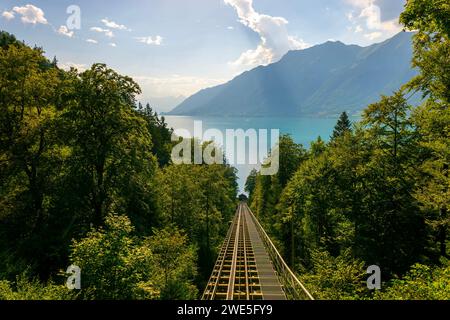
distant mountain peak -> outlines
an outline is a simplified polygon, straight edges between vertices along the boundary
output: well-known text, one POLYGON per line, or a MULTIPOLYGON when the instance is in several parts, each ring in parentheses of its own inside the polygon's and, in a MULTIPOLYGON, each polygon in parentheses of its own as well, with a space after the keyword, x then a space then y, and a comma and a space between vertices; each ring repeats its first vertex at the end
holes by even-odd
POLYGON ((357 113, 369 104, 378 100, 381 94, 391 94, 416 75, 416 71, 411 68, 410 63, 412 56, 411 33, 401 32, 392 38, 380 43, 365 47, 354 45, 347 45, 339 41, 329 41, 306 49, 288 52, 280 61, 245 72, 227 83, 216 87, 205 89, 188 98, 170 113, 177 115, 231 116, 297 116, 336 115, 344 111, 357 113))
POLYGON ((341 45, 345 46, 346 45, 342 42, 338 40, 329 40, 324 43, 326 46, 327 44, 330 45, 341 45))

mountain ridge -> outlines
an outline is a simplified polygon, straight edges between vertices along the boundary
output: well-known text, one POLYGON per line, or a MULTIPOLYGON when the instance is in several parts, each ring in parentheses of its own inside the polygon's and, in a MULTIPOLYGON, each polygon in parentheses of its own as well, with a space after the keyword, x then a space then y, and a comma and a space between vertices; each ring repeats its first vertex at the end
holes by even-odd
POLYGON ((358 113, 369 104, 378 100, 381 94, 391 94, 418 73, 412 69, 410 63, 412 55, 412 33, 401 32, 389 40, 366 47, 355 45, 347 45, 339 41, 330 41, 302 50, 288 52, 277 62, 264 66, 259 66, 251 70, 244 72, 228 82, 217 86, 201 90, 188 98, 168 114, 170 115, 207 116, 316 116, 336 115, 343 111, 358 113))

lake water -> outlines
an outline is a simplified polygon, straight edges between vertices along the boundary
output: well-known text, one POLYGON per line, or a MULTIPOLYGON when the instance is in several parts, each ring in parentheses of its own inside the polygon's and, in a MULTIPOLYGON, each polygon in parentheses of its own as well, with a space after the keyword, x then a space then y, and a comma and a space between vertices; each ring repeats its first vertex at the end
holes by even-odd
MULTIPOLYGON (((194 135, 194 121, 202 121, 203 131, 210 129, 217 129, 223 132, 224 137, 226 129, 241 129, 245 130, 252 129, 258 130, 263 129, 267 129, 270 134, 270 129, 278 129, 281 134, 290 134, 296 143, 302 144, 305 148, 309 148, 311 142, 316 140, 319 136, 324 140, 328 141, 331 135, 337 120, 336 118, 308 118, 286 117, 272 117, 268 118, 264 117, 200 117, 178 116, 165 116, 167 124, 174 129, 185 129, 189 131, 191 135, 194 135)), ((238 169, 239 185, 240 191, 243 192, 245 181, 249 173, 256 166, 252 165, 234 165, 238 169)), ((202 136, 197 134, 196 138, 202 138, 202 136)))

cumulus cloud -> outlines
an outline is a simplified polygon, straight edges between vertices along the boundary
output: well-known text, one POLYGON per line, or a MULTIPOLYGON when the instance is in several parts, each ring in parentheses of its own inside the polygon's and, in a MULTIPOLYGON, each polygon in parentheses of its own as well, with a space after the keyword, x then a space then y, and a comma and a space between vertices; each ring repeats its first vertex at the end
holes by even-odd
POLYGON ((97 40, 91 39, 87 39, 86 42, 94 44, 97 44, 99 42, 97 40))
POLYGON ((100 27, 91 27, 90 30, 95 32, 102 33, 106 36, 110 38, 112 38, 114 37, 114 33, 110 30, 108 29, 104 29, 100 27))
POLYGON ((245 52, 235 61, 231 64, 235 66, 243 66, 250 67, 258 65, 265 65, 279 60, 288 50, 303 49, 309 46, 302 40, 288 34, 287 27, 288 21, 282 17, 276 17, 256 12, 253 6, 253 0, 224 0, 225 3, 233 7, 236 11, 240 22, 258 34, 260 38, 260 42, 256 49, 252 49, 245 52))
POLYGON ((73 38, 74 32, 69 30, 66 26, 59 26, 61 27, 57 30, 58 34, 62 34, 61 35, 71 38, 72 36, 73 38))
POLYGON ((117 47, 116 43, 109 43, 109 46, 113 47, 117 47))
POLYGON ((366 19, 366 24, 369 30, 377 30, 391 32, 399 32, 401 29, 401 27, 396 20, 381 21, 381 11, 380 7, 374 4, 372 4, 363 9, 360 14, 360 17, 366 19))
MULTIPOLYGON (((48 22, 45 17, 44 11, 41 9, 33 5, 29 4, 26 5, 21 7, 16 6, 11 10, 14 12, 20 15, 21 15, 21 20, 23 23, 30 24, 48 24, 48 22)), ((10 15, 13 12, 9 12, 10 15)), ((14 14, 13 17, 11 18, 14 18, 14 14)))
POLYGON ((163 37, 162 37, 159 35, 158 35, 154 37, 150 36, 146 37, 135 37, 135 38, 138 42, 147 44, 148 45, 157 45, 157 46, 161 45, 163 41, 163 37))
POLYGON ((101 22, 107 27, 113 29, 121 30, 125 30, 129 31, 129 30, 125 25, 119 24, 106 18, 104 19, 102 19, 101 22))
MULTIPOLYGON (((367 31, 363 36, 370 40, 375 40, 384 36, 389 38, 403 29, 398 22, 398 18, 383 21, 381 9, 376 0, 347 0, 347 2, 355 7, 355 9, 359 11, 359 15, 355 15, 351 12, 347 14, 347 17, 353 24, 364 23, 367 31)), ((362 32, 363 30, 360 24, 353 30, 357 33, 362 32)))
POLYGON ((7 20, 11 20, 15 18, 14 12, 12 11, 5 11, 2 13, 2 17, 6 19, 7 20))

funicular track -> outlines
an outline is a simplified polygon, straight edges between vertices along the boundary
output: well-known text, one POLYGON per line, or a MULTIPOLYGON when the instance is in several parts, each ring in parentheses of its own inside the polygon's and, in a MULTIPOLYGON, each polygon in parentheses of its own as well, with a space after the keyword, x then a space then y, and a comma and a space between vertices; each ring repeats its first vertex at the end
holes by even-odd
POLYGON ((282 259, 278 252, 260 224, 251 212, 245 202, 240 203, 223 244, 210 278, 202 297, 203 300, 274 300, 297 299, 314 299, 295 276, 282 259))

